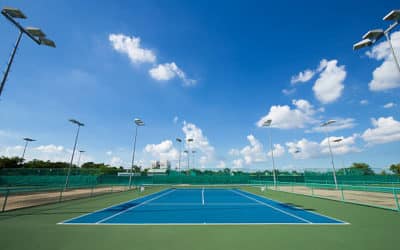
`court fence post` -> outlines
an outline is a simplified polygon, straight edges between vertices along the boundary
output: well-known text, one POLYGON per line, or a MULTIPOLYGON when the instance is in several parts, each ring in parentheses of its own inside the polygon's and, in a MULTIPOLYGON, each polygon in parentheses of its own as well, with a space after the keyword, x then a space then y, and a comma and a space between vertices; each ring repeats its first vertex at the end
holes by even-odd
POLYGON ((59 198, 59 201, 57 202, 61 202, 62 200, 63 191, 63 187, 61 186, 59 198))
POLYGON ((2 208, 2 211, 0 212, 4 212, 6 207, 7 202, 10 191, 10 189, 8 188, 5 194, 4 200, 2 208))
POLYGON ((91 187, 91 191, 90 196, 91 198, 93 195, 94 188, 95 184, 94 183, 91 187))
POLYGON ((314 196, 314 188, 312 184, 311 187, 311 195, 314 196))
POLYGON ((291 190, 293 194, 294 192, 294 183, 292 181, 291 186, 291 190))
POLYGON ((399 201, 397 195, 397 191, 395 187, 393 187, 393 193, 396 205, 398 211, 400 212, 400 206, 399 201))

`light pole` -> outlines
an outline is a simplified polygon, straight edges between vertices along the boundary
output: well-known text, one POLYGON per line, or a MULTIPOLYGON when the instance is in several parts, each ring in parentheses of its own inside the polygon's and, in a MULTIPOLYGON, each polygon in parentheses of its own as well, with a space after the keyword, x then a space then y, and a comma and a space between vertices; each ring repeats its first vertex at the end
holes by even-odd
POLYGON ((19 30, 19 34, 15 44, 8 62, 7 66, 0 84, 0 97, 1 95, 8 75, 12 64, 21 39, 23 34, 27 35, 30 38, 39 45, 44 45, 52 47, 56 47, 54 41, 47 39, 45 34, 38 28, 30 27, 25 28, 20 25, 15 19, 25 19, 27 18, 21 10, 13 8, 5 7, 7 8, 3 8, 1 12, 3 16, 16 26, 19 30))
POLYGON ((190 160, 189 162, 190 156, 190 148, 191 150, 190 144, 194 141, 192 140, 194 139, 190 138, 188 139, 187 140, 187 144, 188 150, 187 148, 188 153, 187 151, 188 157, 188 172, 190 169, 190 160))
POLYGON ((368 31, 362 38, 364 39, 360 41, 353 45, 353 49, 355 50, 375 44, 378 40, 385 36, 391 49, 392 54, 394 59, 394 61, 400 73, 400 67, 399 62, 396 56, 390 37, 390 32, 399 24, 400 20, 400 10, 393 10, 387 14, 383 19, 383 20, 388 21, 393 21, 393 22, 386 30, 380 29, 376 29, 368 31))
POLYGON ((84 150, 79 150, 79 153, 78 162, 77 166, 80 167, 80 161, 82 153, 86 153, 85 152, 84 150))
POLYGON ((134 165, 135 152, 136 148, 136 143, 138 127, 140 126, 144 126, 144 122, 140 119, 139 118, 135 118, 134 120, 135 126, 136 124, 135 129, 134 144, 132 157, 131 168, 129 180, 129 189, 131 189, 132 182, 132 178, 134 165))
MULTIPOLYGON (((326 130, 324 130, 325 133, 328 141, 328 145, 331 159, 332 168, 333 172, 333 176, 335 185, 335 188, 338 189, 338 185, 336 176, 336 172, 335 168, 333 155, 330 142, 330 139, 326 130)), ((321 124, 321 127, 326 127, 336 122, 335 120, 329 120, 321 124)))
POLYGON ((180 172, 181 165, 181 161, 182 145, 182 139, 178 138, 176 138, 176 141, 180 144, 179 148, 180 147, 179 155, 178 166, 178 171, 180 172))
POLYGON ((276 181, 275 164, 273 150, 271 131, 271 127, 272 121, 273 120, 269 119, 263 123, 262 126, 264 127, 268 127, 269 129, 269 139, 271 154, 272 161, 273 173, 274 186, 276 190, 276 181))
POLYGON ((195 168, 195 155, 196 151, 194 150, 192 151, 193 159, 193 168, 195 168))
POLYGON ((36 140, 29 138, 23 138, 23 139, 25 142, 25 144, 22 156, 21 159, 22 157, 22 161, 24 161, 24 158, 28 143, 31 142, 36 141, 36 140))
MULTIPOLYGON (((342 161, 342 166, 344 173, 345 174, 346 174, 346 170, 344 164, 344 159, 343 158, 345 157, 342 157, 344 156, 340 157, 342 161)), ((333 142, 338 143, 344 140, 342 138, 338 138, 334 140, 333 141, 333 142)))
POLYGON ((189 151, 187 150, 182 151, 187 154, 187 175, 189 171, 189 151))
MULTIPOLYGON (((73 161, 75 153, 76 147, 81 126, 84 126, 84 124, 74 119, 70 119, 69 121, 74 124, 77 125, 77 131, 76 133, 74 145, 71 157, 70 163, 67 174, 66 179, 65 185, 64 188, 64 192, 67 188, 69 183, 70 173, 73 165, 73 161)), ((60 198, 61 200, 61 195, 60 198)))

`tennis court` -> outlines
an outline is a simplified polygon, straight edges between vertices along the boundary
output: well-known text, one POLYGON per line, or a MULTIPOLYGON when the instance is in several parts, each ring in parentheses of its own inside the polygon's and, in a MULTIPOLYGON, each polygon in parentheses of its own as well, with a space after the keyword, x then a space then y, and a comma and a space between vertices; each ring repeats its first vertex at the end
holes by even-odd
POLYGON ((143 197, 102 209, 97 211, 64 221, 58 224, 93 225, 131 225, 138 224, 142 225, 147 224, 195 224, 274 224, 341 225, 348 224, 346 222, 299 208, 263 197, 239 189, 231 188, 170 188, 143 197))

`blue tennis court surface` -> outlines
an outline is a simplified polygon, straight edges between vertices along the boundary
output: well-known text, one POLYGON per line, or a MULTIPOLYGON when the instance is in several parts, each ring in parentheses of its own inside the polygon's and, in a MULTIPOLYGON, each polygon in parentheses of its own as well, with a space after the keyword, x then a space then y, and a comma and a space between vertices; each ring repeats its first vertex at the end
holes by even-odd
POLYGON ((348 224, 342 221, 272 200, 238 189, 209 189, 195 188, 193 189, 169 189, 97 211, 61 222, 60 224, 132 225, 137 224, 143 225, 146 224, 333 224, 348 224))

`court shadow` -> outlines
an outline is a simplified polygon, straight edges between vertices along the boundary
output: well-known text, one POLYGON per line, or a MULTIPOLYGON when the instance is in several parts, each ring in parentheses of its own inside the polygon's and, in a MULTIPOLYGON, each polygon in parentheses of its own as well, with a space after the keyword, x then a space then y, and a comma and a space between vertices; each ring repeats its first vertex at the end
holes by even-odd
POLYGON ((284 208, 289 209, 293 211, 299 211, 303 210, 310 211, 315 211, 315 209, 303 207, 303 206, 298 204, 292 203, 282 203, 280 204, 279 205, 279 206, 284 208))

